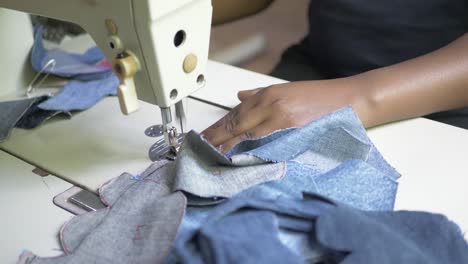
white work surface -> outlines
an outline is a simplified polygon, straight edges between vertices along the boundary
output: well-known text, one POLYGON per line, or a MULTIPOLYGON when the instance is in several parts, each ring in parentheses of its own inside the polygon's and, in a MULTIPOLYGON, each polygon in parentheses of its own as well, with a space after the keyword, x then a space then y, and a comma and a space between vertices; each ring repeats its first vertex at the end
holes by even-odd
MULTIPOLYGON (((107 98, 91 109, 75 115, 71 120, 56 119, 37 129, 27 131, 18 129, 14 130, 10 139, 0 145, 2 149, 6 150, 69 181, 93 190, 106 181, 124 172, 137 173, 146 168, 150 162, 147 155, 148 149, 156 140, 144 135, 144 129, 161 121, 159 111, 155 106, 143 104, 139 112, 128 116, 121 115, 116 98, 107 98)), ((464 231, 468 231, 468 192, 464 190, 468 182, 468 131, 422 119, 416 119, 389 125, 369 131, 369 135, 384 156, 402 175, 398 192, 396 209, 422 210, 443 213, 460 225, 464 231)), ((207 87, 193 95, 204 100, 231 107, 238 103, 236 96, 237 90, 268 86, 282 81, 270 77, 245 71, 218 63, 210 62, 207 74, 207 87)), ((224 115, 225 111, 210 105, 188 99, 188 126, 200 131, 224 115)), ((64 219, 50 219, 60 224, 64 219)), ((18 183, 16 187, 20 192, 21 188, 18 183)))
POLYGON ((60 179, 53 176, 42 177, 35 174, 32 171, 34 167, 0 150, 0 205, 1 211, 0 226, 2 237, 0 244, 0 263, 16 263, 18 257, 25 248, 43 256, 53 256, 61 254, 57 235, 63 223, 71 218, 71 214, 60 208, 53 205, 53 197, 57 194, 71 187, 72 185, 60 179))
MULTIPOLYGON (((158 140, 147 136, 143 132, 150 126, 162 123, 159 108, 142 102, 139 111, 129 116, 121 115, 117 97, 109 97, 87 111, 75 114, 70 120, 54 119, 37 129, 29 130, 15 129, 9 139, 0 145, 4 149, 19 157, 77 185, 95 191, 101 184, 126 172, 136 175, 140 173, 149 166, 151 162, 148 157, 148 150, 158 140)), ((226 111, 194 100, 189 99, 186 103, 186 109, 189 113, 187 125, 191 129, 200 130, 208 126, 216 119, 222 116, 226 111)))

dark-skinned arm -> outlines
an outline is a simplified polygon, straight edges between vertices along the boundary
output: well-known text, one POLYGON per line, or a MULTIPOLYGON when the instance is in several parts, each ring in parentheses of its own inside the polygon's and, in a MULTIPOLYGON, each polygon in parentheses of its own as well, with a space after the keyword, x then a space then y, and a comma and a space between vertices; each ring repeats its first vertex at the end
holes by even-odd
POLYGON ((276 130, 289 127, 299 127, 319 117, 343 107, 351 105, 363 123, 365 127, 371 127, 387 123, 421 116, 436 112, 468 106, 468 33, 446 46, 423 56, 387 67, 374 70, 350 77, 328 80, 295 82, 271 86, 266 88, 239 92, 241 103, 223 118, 207 129, 202 133, 211 143, 225 152, 243 140, 259 138, 276 130))

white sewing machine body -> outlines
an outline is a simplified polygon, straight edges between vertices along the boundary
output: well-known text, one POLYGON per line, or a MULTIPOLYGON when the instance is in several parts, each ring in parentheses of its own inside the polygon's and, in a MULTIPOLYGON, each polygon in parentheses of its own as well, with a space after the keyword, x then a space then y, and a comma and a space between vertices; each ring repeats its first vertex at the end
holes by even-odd
MULTIPOLYGON (((210 0, 90 0, 86 1, 78 0, 39 0, 35 1, 21 0, 1 0, 0 7, 48 17, 74 23, 84 28, 111 62, 127 51, 136 57, 140 70, 136 73, 134 78, 138 94, 138 99, 166 108, 175 104, 201 87, 204 83, 201 79, 205 72, 208 55, 212 8, 210 0), (184 71, 184 60, 191 54, 197 57, 196 67, 189 72, 184 71)), ((14 34, 29 34, 29 32, 19 32, 15 30, 14 23, 7 23, 3 21, 1 25, 3 34, 10 32, 14 34)), ((10 38, 1 35, 2 43, 10 38)))
MULTIPOLYGON (((177 149, 177 131, 172 124, 172 106, 176 104, 181 122, 185 120, 182 100, 205 85, 205 73, 208 56, 212 9, 211 0, 86 0, 72 0, 68 1, 52 0, 29 1, 25 0, 1 0, 0 7, 74 23, 86 30, 113 65, 113 69, 120 80, 118 94, 121 111, 125 114, 130 114, 139 108, 139 100, 160 106, 166 142, 177 149)), ((0 38, 9 42, 11 34, 30 34, 30 32, 12 32, 14 21, 4 21, 0 27, 0 38)), ((27 74, 24 69, 14 67, 15 72, 8 70, 3 74, 13 76, 27 74)))

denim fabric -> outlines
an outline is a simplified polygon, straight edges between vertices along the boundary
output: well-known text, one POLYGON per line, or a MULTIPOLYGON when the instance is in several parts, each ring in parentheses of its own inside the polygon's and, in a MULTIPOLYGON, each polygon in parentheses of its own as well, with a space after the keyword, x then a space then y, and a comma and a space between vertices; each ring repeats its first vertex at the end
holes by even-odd
POLYGON ((302 128, 288 129, 276 132, 271 135, 258 140, 245 141, 236 146, 228 155, 232 156, 241 153, 267 160, 287 160, 287 169, 285 177, 281 180, 264 184, 250 189, 240 194, 252 197, 266 197, 273 198, 281 196, 301 197, 302 192, 314 192, 323 194, 359 209, 374 210, 393 210, 397 187, 398 172, 386 162, 368 138, 362 125, 350 107, 347 107, 325 116, 306 125, 302 128))
POLYGON ((93 48, 82 54, 73 54, 67 53, 58 49, 51 50, 47 50, 43 47, 42 38, 43 28, 38 28, 35 33, 35 42, 32 50, 31 61, 34 68, 38 71, 43 71, 43 73, 49 73, 64 77, 74 78, 75 80, 68 82, 60 93, 56 96, 46 100, 42 97, 0 103, 0 142, 6 139, 15 125, 20 128, 28 129, 35 128, 52 117, 57 115, 63 113, 71 117, 70 111, 83 110, 90 108, 98 102, 104 97, 110 95, 116 95, 119 82, 117 78, 112 72, 111 68, 98 48, 93 48), (56 64, 54 68, 43 68, 52 59, 56 60, 56 64))
POLYGON ((301 263, 296 255, 286 247, 283 246, 278 238, 278 225, 274 213, 262 211, 260 212, 248 212, 226 216, 223 220, 204 227, 198 236, 197 242, 203 255, 203 263, 301 263), (221 247, 218 245, 230 245, 226 247, 221 247), (259 242, 262 246, 258 246, 259 242))
POLYGON ((318 119, 307 124, 301 128, 293 128, 278 131, 261 139, 244 141, 233 148, 227 155, 230 156, 239 153, 246 153, 263 159, 277 161, 285 161, 295 160, 299 162, 303 162, 310 167, 311 166, 320 172, 324 172, 333 168, 342 162, 351 159, 359 159, 365 161, 389 176, 396 179, 400 177, 399 173, 385 161, 367 136, 366 132, 359 119, 355 114, 351 107, 346 107, 318 119))
POLYGON ((70 112, 47 110, 40 109, 38 105, 47 100, 48 100, 48 97, 44 96, 35 101, 26 112, 18 122, 17 122, 15 127, 25 129, 31 129, 35 128, 39 126, 46 121, 55 116, 61 114, 66 115, 69 119, 72 116, 70 112))
POLYGON ((90 49, 83 54, 76 54, 68 53, 59 49, 46 50, 43 46, 42 39, 43 27, 36 28, 34 45, 32 49, 31 62, 36 71, 41 71, 63 77, 72 78, 73 80, 66 84, 62 91, 57 95, 39 105, 40 109, 52 111, 76 111, 85 110, 93 106, 104 97, 110 95, 116 95, 119 82, 118 78, 113 74, 110 65, 105 58, 101 51, 96 47, 90 49), (55 67, 44 68, 52 58, 56 61, 55 67))
POLYGON ((90 49, 83 54, 74 54, 63 51, 59 49, 46 50, 43 45, 42 38, 43 28, 41 26, 35 30, 35 39, 31 55, 31 62, 34 69, 39 72, 45 69, 44 73, 48 73, 63 77, 86 81, 87 80, 92 80, 106 78, 112 75, 112 70, 109 64, 100 50, 96 47, 90 49), (56 64, 54 68, 43 68, 52 59, 56 60, 56 64))
MULTIPOLYGON (((202 198, 221 197, 226 198, 236 194, 252 186, 265 182, 277 180, 284 176, 286 170, 286 166, 285 162, 274 163, 246 155, 237 155, 228 159, 195 132, 191 131, 186 136, 177 158, 174 184, 173 189, 183 191, 202 198)), ((202 199, 201 203, 206 203, 202 199)))
MULTIPOLYGON (((458 227, 443 216, 434 214, 417 212, 375 212, 363 211, 329 201, 314 194, 306 194, 303 199, 278 198, 274 200, 235 198, 213 210, 200 229, 193 233, 183 252, 181 261, 191 263, 301 263, 342 263, 347 264, 370 263, 468 263, 468 245, 458 227), (281 229, 292 229, 306 237, 314 250, 306 250, 307 257, 298 254, 285 245, 285 240, 291 242, 291 235, 282 240, 281 229), (303 223, 310 223, 306 229, 303 223)), ((296 247, 305 243, 300 242, 296 247)))
POLYGON ((66 255, 54 258, 42 258, 35 256, 30 252, 24 252, 20 257, 19 263, 159 263, 163 261, 170 251, 186 207, 186 200, 181 192, 172 192, 167 186, 171 179, 170 166, 165 166, 168 162, 160 162, 153 165, 135 180, 134 176, 127 174, 121 176, 100 188, 101 200, 110 207, 98 211, 85 214, 74 218, 62 228, 60 235, 62 246, 66 255))
MULTIPOLYGON (((279 228, 282 227, 289 230, 298 230, 309 231, 312 227, 309 223, 332 208, 334 204, 330 201, 316 200, 288 199, 281 197, 274 199, 254 199, 242 197, 237 197, 212 209, 208 217, 202 217, 198 213, 199 220, 203 223, 200 228, 193 228, 183 233, 184 239, 177 239, 175 247, 180 261, 184 263, 238 263, 251 262, 260 259, 266 263, 276 263, 275 259, 279 260, 290 259, 286 262, 301 263, 301 257, 282 244, 279 238, 279 228), (220 243, 227 247, 219 247, 220 243)), ((317 250, 312 258, 320 259, 324 252, 317 250)), ((189 219, 185 218, 181 228, 187 228, 189 219)))
MULTIPOLYGON (((162 170, 153 169, 154 165, 141 175, 131 177, 136 182, 146 181, 149 176, 156 179, 158 186, 164 186, 168 192, 183 191, 187 194, 189 206, 178 230, 174 249, 165 262, 187 261, 192 262, 213 261, 234 258, 238 261, 246 261, 247 255, 233 255, 224 249, 213 253, 222 237, 211 237, 217 233, 213 228, 223 226, 220 221, 228 216, 233 228, 224 228, 228 230, 236 230, 236 223, 242 222, 257 212, 268 211, 258 216, 268 227, 268 235, 259 233, 263 230, 257 225, 241 225, 247 232, 264 237, 277 236, 276 240, 269 241, 268 246, 275 247, 284 244, 285 248, 279 249, 268 254, 252 249, 263 260, 281 258, 278 254, 298 257, 290 261, 319 260, 343 256, 343 254, 332 254, 307 235, 315 226, 315 219, 334 206, 330 200, 316 196, 304 201, 302 192, 322 193, 338 201, 366 210, 392 210, 397 186, 398 173, 386 163, 366 136, 365 131, 349 107, 326 116, 299 129, 289 129, 277 132, 260 140, 241 143, 227 157, 222 155, 197 134, 191 131, 188 135, 176 162, 166 164, 162 170), (229 201, 218 197, 233 197, 229 201), (250 214, 246 215, 236 215, 240 212, 250 214), (201 254, 202 247, 208 250, 201 254), (286 163, 286 174, 283 178, 285 165, 286 163), (167 177, 157 176, 162 173, 167 177)), ((104 195, 105 199, 116 200, 126 199, 136 203, 138 198, 147 203, 152 199, 150 195, 131 198, 119 198, 123 190, 132 188, 133 184, 123 177, 114 181, 104 195)), ((83 227, 74 241, 84 241, 81 235, 90 233, 83 227)), ((110 252, 116 249, 100 247, 100 250, 106 250, 110 252)), ((122 228, 123 235, 127 233, 128 229, 122 228)), ((226 234, 225 238, 234 234, 226 234)))
POLYGON ((395 212, 366 212, 357 210, 344 206, 340 206, 319 218, 316 225, 316 238, 323 246, 337 251, 350 252, 342 262, 342 264, 375 263, 387 264, 396 263, 420 264, 451 263, 468 263, 468 245, 461 232, 459 227, 442 215, 420 212, 399 211, 395 212))
POLYGON ((93 106, 106 96, 112 95, 116 95, 119 81, 115 75, 111 75, 103 79, 88 81, 70 81, 65 86, 57 95, 42 103, 38 107, 44 110, 57 111, 76 111, 85 110, 93 106))
MULTIPOLYGON (((398 185, 396 181, 399 175, 383 158, 368 138, 362 125, 350 107, 337 111, 312 122, 301 128, 296 128, 281 130, 258 140, 251 140, 242 142, 226 155, 234 162, 249 156, 263 160, 270 160, 276 162, 283 161, 287 162, 286 174, 283 178, 254 186, 237 194, 235 198, 276 200, 282 197, 301 199, 303 192, 313 192, 329 196, 338 201, 364 210, 392 210, 398 185)), ((173 259, 181 258, 190 259, 195 251, 187 242, 190 238, 211 217, 210 212, 214 207, 199 208, 189 207, 179 232, 173 259)), ((306 250, 305 240, 299 236, 280 232, 284 241, 300 241, 294 245, 290 245, 291 250, 305 254, 312 253, 306 250)))
POLYGON ((11 131, 22 117, 23 117, 30 107, 39 99, 37 98, 27 98, 19 100, 12 101, 0 102, 0 142, 7 139, 11 132, 11 131))
MULTIPOLYGON (((254 186, 238 195, 253 197, 273 198, 281 196, 301 197, 303 191, 321 193, 360 209, 373 210, 392 210, 397 188, 396 179, 400 176, 380 155, 367 137, 362 126, 350 108, 345 108, 308 124, 304 128, 283 130, 258 140, 242 142, 225 157, 193 131, 189 133, 179 155, 176 167, 176 176, 174 189, 184 191, 199 198, 216 196, 229 197, 249 187, 254 186), (279 163, 287 162, 286 176, 281 178, 284 169, 274 162, 279 163), (267 161, 274 161, 266 166, 267 161)), ((216 203, 208 200, 199 199, 200 204, 210 205, 216 203)))

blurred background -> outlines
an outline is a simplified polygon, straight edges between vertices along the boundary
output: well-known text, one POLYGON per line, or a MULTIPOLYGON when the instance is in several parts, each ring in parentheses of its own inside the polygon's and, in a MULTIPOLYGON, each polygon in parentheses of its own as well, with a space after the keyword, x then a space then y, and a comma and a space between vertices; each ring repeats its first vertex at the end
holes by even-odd
MULTIPOLYGON (((213 27, 211 38, 210 57, 213 60, 236 66, 260 73, 266 74, 270 73, 279 60, 282 53, 289 46, 300 41, 305 35, 307 31, 307 15, 309 0, 276 0, 269 8, 256 15, 233 22, 219 26, 213 27)), ((44 39, 54 42, 59 43, 63 40, 64 36, 70 36, 82 34, 84 31, 78 26, 72 24, 47 18, 33 16, 33 24, 45 26, 44 39)))
POLYGON ((292 44, 296 43, 304 37, 308 28, 307 16, 309 0, 276 0, 268 9, 254 16, 224 25, 214 27, 212 33, 210 54, 212 59, 234 65, 260 73, 268 74, 278 62, 283 51, 292 44))

